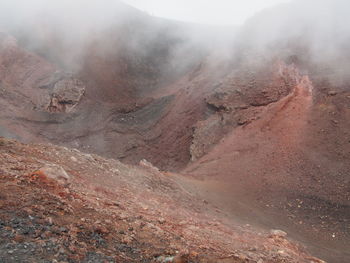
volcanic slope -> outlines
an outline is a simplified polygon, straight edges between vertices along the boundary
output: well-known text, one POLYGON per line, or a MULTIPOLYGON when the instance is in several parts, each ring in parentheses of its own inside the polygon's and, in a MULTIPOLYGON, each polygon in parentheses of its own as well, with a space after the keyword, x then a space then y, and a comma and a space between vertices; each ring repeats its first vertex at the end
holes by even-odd
MULTIPOLYGON (((256 217, 255 223, 267 226, 276 225, 293 233, 295 237, 305 241, 313 248, 315 253, 333 262, 347 262, 349 258, 348 250, 349 246, 349 180, 347 173, 350 167, 338 158, 326 158, 331 153, 322 148, 340 138, 332 138, 320 145, 318 141, 328 132, 324 130, 315 132, 321 120, 325 122, 326 116, 320 116, 324 106, 324 99, 330 101, 332 95, 323 95, 321 101, 315 98, 315 89, 309 76, 301 75, 295 67, 281 64, 278 72, 293 81, 289 82, 291 90, 289 94, 276 102, 272 102, 265 105, 240 110, 239 119, 242 125, 225 134, 224 117, 233 115, 228 110, 236 93, 232 94, 220 92, 221 96, 215 96, 209 101, 218 108, 227 109, 199 124, 197 143, 191 147, 196 157, 209 147, 208 153, 192 162, 182 173, 201 182, 201 186, 208 190, 202 194, 208 199, 212 198, 217 205, 221 205, 225 211, 230 211, 234 217, 249 221, 256 217), (214 146, 209 144, 213 141, 218 141, 214 146)), ((331 150, 340 152, 343 156, 348 154, 346 144, 331 150)), ((332 116, 328 121, 328 125, 335 125, 340 122, 332 116)), ((268 91, 274 90, 272 82, 268 91)))
MULTIPOLYGON (((124 163, 151 166, 149 162, 162 170, 180 173, 185 176, 172 175, 171 180, 185 189, 176 190, 181 196, 190 193, 200 196, 198 200, 188 199, 188 204, 202 206, 203 200, 223 210, 222 218, 237 227, 237 223, 255 225, 267 230, 277 227, 287 231, 290 236, 306 245, 314 254, 331 262, 349 262, 350 180, 349 176, 350 82, 347 71, 350 67, 347 47, 343 45, 347 32, 332 35, 332 43, 327 42, 329 34, 314 24, 318 8, 324 6, 324 0, 318 5, 303 4, 303 19, 299 19, 300 0, 280 8, 264 12, 251 19, 236 36, 234 43, 208 40, 219 39, 216 34, 203 35, 203 29, 174 22, 151 17, 129 7, 122 6, 124 16, 108 27, 91 32, 82 20, 72 24, 72 32, 78 28, 82 33, 67 39, 64 28, 58 29, 47 24, 44 31, 41 19, 24 23, 21 31, 1 25, 8 32, 0 34, 0 135, 17 139, 23 142, 51 143, 119 160, 124 163), (314 43, 302 26, 298 27, 298 21, 302 21, 315 31, 315 35, 325 36, 314 43), (280 17, 289 17, 294 23, 287 22, 280 17)), ((5 167, 15 162, 5 158, 15 158, 23 145, 5 140, 4 156, 4 186, 14 170, 18 176, 35 172, 39 167, 9 170, 5 167)), ((102 176, 97 179, 77 182, 77 192, 94 192, 104 177, 110 178, 103 169, 93 174, 102 176)), ((160 193, 158 204, 164 215, 172 216, 177 205, 162 207, 164 195, 177 202, 179 196, 171 196, 171 190, 160 193)), ((48 147, 46 153, 58 151, 57 157, 68 149, 42 146, 29 146, 28 158, 37 158, 36 147, 48 147)), ((147 179, 147 171, 140 172, 138 177, 123 165, 125 180, 147 179)), ((135 186, 127 197, 143 204, 136 194, 143 189, 141 183, 135 186)), ((26 186, 20 190, 32 189, 37 181, 27 182, 20 180, 26 186)), ((202 217, 212 218, 213 208, 208 208, 202 217)), ((193 233, 193 239, 202 240, 202 233, 193 233)), ((59 165, 64 167, 72 162, 66 158, 59 165)), ((116 182, 107 180, 105 187, 115 186, 116 182)), ((187 210, 176 212, 192 217, 187 210)), ((299 260, 298 256, 284 261, 299 260)), ((339 15, 336 21, 342 21, 343 17, 339 15)), ((180 206, 186 208, 186 199, 180 206)), ((34 173, 34 178, 43 176, 34 173)), ((75 18, 74 13, 67 21, 75 18)))
POLYGON ((280 231, 268 232, 248 226, 235 224, 225 218, 224 214, 206 201, 186 191, 176 178, 163 173, 145 161, 138 167, 123 164, 116 160, 104 159, 98 156, 82 153, 77 150, 50 145, 25 145, 12 140, 0 138, 0 185, 1 189, 0 200, 1 211, 0 216, 0 259, 5 262, 38 262, 57 261, 80 262, 262 262, 323 262, 308 255, 302 247, 287 239, 284 233, 280 231))

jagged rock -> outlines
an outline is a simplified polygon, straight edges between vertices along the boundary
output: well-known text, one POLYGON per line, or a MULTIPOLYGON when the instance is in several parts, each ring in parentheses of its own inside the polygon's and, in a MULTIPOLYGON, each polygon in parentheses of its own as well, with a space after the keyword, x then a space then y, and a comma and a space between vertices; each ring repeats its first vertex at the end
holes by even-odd
POLYGON ((158 221, 160 224, 163 224, 167 221, 163 218, 159 218, 158 221))
POLYGON ((329 96, 333 96, 337 95, 337 92, 333 90, 331 91, 329 91, 328 94, 329 96))
POLYGON ((164 263, 169 263, 173 262, 173 261, 175 257, 173 256, 166 256, 168 257, 164 256, 161 256, 157 258, 157 262, 164 263))
POLYGON ((157 262, 166 263, 187 263, 188 261, 188 255, 186 254, 180 254, 176 256, 161 256, 157 258, 157 262))
POLYGON ((159 172, 161 171, 151 163, 149 162, 145 159, 144 159, 140 161, 139 164, 141 166, 149 169, 153 171, 158 173, 159 172))
POLYGON ((321 260, 317 258, 311 257, 310 259, 309 257, 310 263, 328 263, 325 261, 321 260))
POLYGON ((50 96, 50 101, 47 107, 48 112, 71 112, 80 101, 85 92, 85 87, 83 83, 79 80, 74 78, 67 78, 59 81, 54 85, 52 93, 50 96))
POLYGON ((287 235, 287 233, 281 230, 271 230, 270 233, 269 237, 274 238, 285 238, 287 235))
POLYGON ((121 241, 123 244, 127 244, 128 245, 132 243, 133 239, 131 236, 126 236, 124 237, 123 237, 121 241))
POLYGON ((207 153, 208 153, 211 148, 220 140, 224 133, 223 130, 223 122, 220 115, 215 114, 210 117, 206 120, 198 122, 194 128, 193 138, 192 143, 190 147, 191 159, 192 161, 196 161, 207 153))
MULTIPOLYGON (((214 91, 206 97, 205 101, 211 113, 211 115, 204 120, 199 121, 195 124, 192 143, 190 147, 191 160, 195 161, 207 154, 226 134, 238 126, 246 125, 259 118, 260 113, 269 105, 282 99, 292 92, 292 87, 296 86, 301 80, 301 76, 294 66, 289 66, 281 61, 268 68, 252 73, 252 77, 246 76, 242 79, 236 76, 233 83, 227 83, 214 91), (255 88, 248 88, 251 82, 255 88), (260 77, 263 75, 268 77, 260 77)), ((246 74, 242 71, 242 75, 246 74)))

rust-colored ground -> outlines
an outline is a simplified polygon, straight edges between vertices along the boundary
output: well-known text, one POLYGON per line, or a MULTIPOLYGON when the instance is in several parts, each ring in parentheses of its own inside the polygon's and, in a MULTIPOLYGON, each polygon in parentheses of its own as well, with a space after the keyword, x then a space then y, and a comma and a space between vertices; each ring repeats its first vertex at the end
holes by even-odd
POLYGON ((131 9, 127 20, 110 28, 65 43, 62 35, 48 24, 44 31, 40 19, 22 30, 0 33, 0 137, 0 159, 0 259, 6 262, 287 262, 321 262, 308 253, 333 263, 350 263, 350 162, 350 79, 344 75, 347 63, 340 69, 325 59, 318 64, 308 60, 308 43, 291 39, 286 48, 282 41, 270 52, 253 50, 249 45, 216 40, 219 35, 206 38, 211 45, 192 41, 184 24, 157 19, 131 9), (270 236, 270 229, 280 229, 288 233, 287 239, 283 234, 270 236), (65 170, 69 178, 47 174, 65 170))
POLYGON ((197 195, 187 192, 175 177, 162 173, 151 167, 134 167, 125 165, 117 161, 104 159, 95 155, 84 154, 78 151, 47 145, 25 145, 1 138, 0 154, 1 228, 0 257, 5 262, 36 262, 40 261, 77 262, 168 262, 166 258, 173 258, 172 262, 321 262, 307 254, 301 246, 279 235, 272 235, 261 229, 231 221, 222 211, 197 195), (69 177, 62 181, 52 177, 59 174, 41 172, 41 167, 55 165, 64 169, 69 177))

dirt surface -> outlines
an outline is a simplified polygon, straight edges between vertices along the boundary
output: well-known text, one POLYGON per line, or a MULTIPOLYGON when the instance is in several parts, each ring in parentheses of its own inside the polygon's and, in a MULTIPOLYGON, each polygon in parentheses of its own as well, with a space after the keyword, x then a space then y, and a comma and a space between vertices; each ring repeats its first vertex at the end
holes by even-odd
MULTIPOLYGON (((235 211, 236 207, 251 220, 256 214, 263 213, 266 225, 277 224, 287 229, 291 229, 296 236, 313 246, 316 253, 333 262, 347 262, 349 258, 348 250, 349 238, 349 185, 347 175, 341 171, 350 169, 344 163, 339 167, 339 160, 322 162, 320 155, 329 153, 321 150, 317 143, 313 147, 317 147, 318 151, 309 148, 316 141, 321 138, 315 138, 315 126, 321 124, 315 118, 315 114, 321 106, 319 101, 314 97, 315 89, 309 77, 300 75, 295 67, 283 67, 290 75, 295 75, 295 81, 294 85, 290 82, 292 89, 291 93, 277 102, 273 102, 261 108, 255 115, 255 119, 235 129, 226 135, 212 148, 210 152, 187 167, 183 172, 205 182, 209 181, 214 187, 204 183, 206 188, 214 192, 222 191, 220 196, 213 197, 219 203, 224 204, 233 216, 241 216, 235 211), (328 167, 333 167, 332 172, 339 175, 335 177, 329 176, 328 167), (256 204, 259 208, 252 209, 256 204)), ((338 150, 347 155, 347 144, 342 152, 342 146, 338 150)), ((262 223, 264 219, 259 219, 257 224, 262 223)), ((317 116, 325 120, 325 116, 317 116)), ((336 122, 333 118, 329 123, 336 122)), ((224 98, 221 103, 226 103, 224 98)), ((328 144, 325 139, 323 144, 328 144)))
POLYGON ((266 47, 254 48, 251 42, 270 32, 266 15, 273 20, 280 16, 263 12, 240 29, 233 43, 214 30, 156 18, 120 4, 120 16, 108 27, 90 29, 85 23, 67 15, 67 22, 73 19, 72 32, 78 28, 81 34, 67 36, 64 28, 56 28, 62 21, 58 17, 55 25, 45 24, 39 17, 15 30, 0 24, 0 90, 0 136, 8 138, 0 140, 0 235, 0 258, 8 262, 287 262, 321 262, 310 257, 308 253, 333 263, 350 263, 350 88, 348 50, 342 46, 336 49, 339 57, 327 57, 320 52, 313 60, 308 42, 303 38, 276 39, 266 47), (284 230, 272 233, 271 228, 284 230))
POLYGON ((314 258, 310 257, 301 246, 285 239, 285 233, 276 231, 270 233, 228 221, 222 213, 211 204, 188 192, 171 176, 160 172, 150 166, 134 167, 125 165, 117 161, 104 159, 95 155, 85 154, 73 149, 62 148, 50 145, 25 145, 1 138, 0 155, 1 170, 0 175, 1 198, 0 229, 1 236, 0 253, 1 260, 5 262, 195 262, 304 262, 322 262, 314 258))

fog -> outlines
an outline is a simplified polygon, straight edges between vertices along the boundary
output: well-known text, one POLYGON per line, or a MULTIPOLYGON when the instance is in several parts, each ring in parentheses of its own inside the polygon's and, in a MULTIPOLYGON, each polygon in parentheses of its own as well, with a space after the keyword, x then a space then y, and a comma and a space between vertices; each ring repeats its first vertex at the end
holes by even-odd
POLYGON ((239 40, 237 46, 244 46, 245 50, 249 50, 261 54, 266 57, 277 56, 284 58, 297 55, 299 60, 307 64, 315 70, 323 71, 324 77, 334 78, 338 78, 338 82, 345 80, 349 80, 350 60, 350 46, 348 45, 350 38, 350 25, 349 21, 350 7, 350 2, 343 0, 295 0, 290 3, 262 12, 247 21, 245 25, 241 28, 239 40))
POLYGON ((243 30, 246 31, 241 33, 246 37, 244 40, 255 46, 265 46, 274 42, 289 40, 302 37, 301 41, 308 42, 312 48, 321 49, 327 46, 332 46, 340 44, 345 44, 349 36, 350 29, 348 16, 350 9, 350 2, 342 0, 295 0, 290 4, 266 11, 259 14, 249 20, 243 30))
POLYGON ((257 0, 215 0, 217 1, 209 0, 179 0, 175 1, 171 0, 123 0, 127 3, 150 14, 160 17, 169 18, 176 20, 213 25, 213 24, 220 25, 241 25, 250 17, 251 17, 256 13, 262 10, 276 5, 280 3, 288 2, 291 0, 263 0, 265 1, 257 0))
POLYGON ((93 47, 94 51, 107 58, 121 54, 133 54, 134 59, 145 60, 157 71, 171 72, 175 71, 179 74, 189 68, 194 67, 210 54, 219 53, 227 60, 241 58, 247 54, 258 54, 265 57, 280 56, 284 58, 296 55, 302 60, 329 67, 338 72, 343 71, 344 78, 347 72, 349 59, 350 22, 349 24, 350 2, 343 0, 296 0, 263 10, 238 28, 232 27, 208 26, 189 23, 176 22, 169 19, 156 18, 115 0, 56 0, 47 1, 41 0, 0 0, 0 30, 15 36, 23 47, 44 56, 66 70, 79 71, 84 61, 87 51, 93 47))
POLYGON ((191 64, 195 64, 209 46, 214 43, 219 44, 212 35, 217 36, 216 28, 205 27, 194 24, 190 24, 152 17, 117 0, 77 0, 73 1, 65 0, 53 0, 49 1, 39 0, 1 0, 0 5, 0 30, 15 36, 20 45, 45 57, 66 70, 75 72, 79 71, 89 50, 94 49, 100 56, 110 58, 120 55, 132 54, 133 58, 150 59, 149 63, 164 70, 168 67, 175 68, 179 71, 191 64), (183 61, 178 60, 182 57, 183 61))

